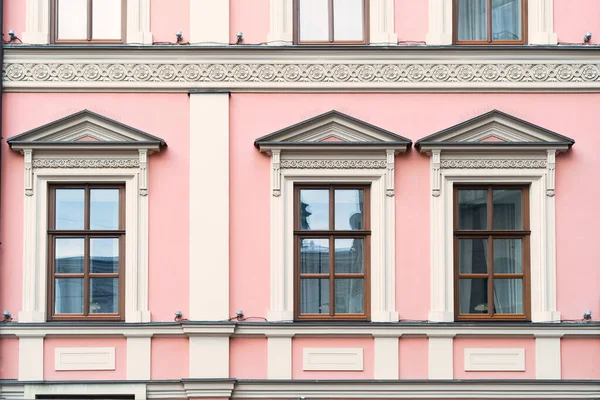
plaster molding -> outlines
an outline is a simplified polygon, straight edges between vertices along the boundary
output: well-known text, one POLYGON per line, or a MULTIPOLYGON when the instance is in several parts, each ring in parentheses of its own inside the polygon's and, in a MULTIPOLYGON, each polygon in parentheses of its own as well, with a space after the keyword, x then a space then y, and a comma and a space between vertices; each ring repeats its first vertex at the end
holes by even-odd
POLYGON ((386 160, 376 160, 354 159, 345 159, 341 160, 335 159, 327 159, 323 160, 283 160, 281 163, 281 168, 286 169, 381 169, 386 168, 387 164, 386 160))
POLYGON ((402 51, 370 49, 358 55, 356 51, 343 49, 328 52, 307 49, 300 52, 266 51, 275 49, 230 49, 198 48, 152 51, 142 49, 135 53, 122 50, 98 49, 50 49, 9 47, 5 49, 4 88, 8 91, 151 91, 186 92, 192 89, 225 89, 235 91, 328 91, 343 92, 361 90, 383 92, 422 91, 538 91, 600 91, 600 55, 582 50, 514 51, 503 50, 500 60, 493 52, 461 50, 443 53, 437 49, 407 50, 402 51))
POLYGON ((546 160, 534 159, 485 159, 445 159, 441 161, 441 168, 447 169, 451 169, 455 168, 460 169, 495 169, 518 168, 528 169, 535 168, 546 168, 547 164, 546 160))
POLYGON ((541 336, 535 338, 535 363, 536 379, 561 379, 561 372, 562 368, 561 359, 561 341, 560 337, 545 337, 541 336))
POLYGON ((190 18, 189 33, 184 31, 184 41, 188 41, 195 45, 216 45, 214 44, 227 45, 230 41, 229 35, 230 19, 230 6, 229 1, 209 0, 190 0, 189 11, 190 18), (185 37, 189 34, 189 40, 185 37))
POLYGON ((302 369, 305 371, 363 371, 363 348, 305 348, 303 350, 303 360, 302 369))
POLYGON ((116 159, 114 158, 94 159, 74 158, 66 159, 38 158, 33 160, 33 168, 139 168, 140 166, 139 159, 116 159))
POLYGON ((267 342, 267 379, 292 379, 293 376, 292 371, 293 367, 292 358, 292 337, 288 335, 284 337, 282 336, 274 336, 268 335, 267 342))
POLYGON ((116 366, 115 357, 115 347, 82 347, 78 348, 72 347, 57 347, 55 350, 55 363, 54 369, 57 371, 79 371, 102 370, 115 370, 116 366))
POLYGON ((464 371, 525 371, 525 348, 465 348, 463 361, 464 365, 464 371))

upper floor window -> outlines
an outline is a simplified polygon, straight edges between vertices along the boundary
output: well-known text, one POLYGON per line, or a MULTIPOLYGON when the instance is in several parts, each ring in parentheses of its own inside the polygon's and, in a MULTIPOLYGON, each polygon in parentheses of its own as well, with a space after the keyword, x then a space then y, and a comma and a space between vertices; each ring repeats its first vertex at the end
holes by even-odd
POLYGON ((368 307, 369 242, 370 238, 369 215, 369 188, 364 186, 332 185, 328 186, 297 186, 295 192, 295 227, 296 293, 296 319, 366 319, 368 307))
POLYGON ((458 320, 471 319, 528 319, 529 313, 528 289, 529 285, 529 240, 530 236, 528 187, 520 186, 459 186, 455 187, 454 242, 457 316, 458 320))
POLYGON ((124 270, 123 264, 125 237, 124 187, 120 185, 99 185, 64 185, 51 187, 48 228, 48 241, 50 274, 51 312, 52 319, 84 319, 119 320, 123 317, 124 270))
POLYGON ((52 37, 54 43, 123 43, 125 35, 125 0, 53 0, 52 8, 53 12, 53 22, 52 37))
POLYGON ((295 0, 295 34, 294 41, 298 44, 363 44, 367 42, 366 36, 368 15, 367 14, 368 0, 295 0))
POLYGON ((454 12, 455 24, 454 35, 456 44, 525 44, 526 20, 526 0, 454 0, 455 8, 454 12))

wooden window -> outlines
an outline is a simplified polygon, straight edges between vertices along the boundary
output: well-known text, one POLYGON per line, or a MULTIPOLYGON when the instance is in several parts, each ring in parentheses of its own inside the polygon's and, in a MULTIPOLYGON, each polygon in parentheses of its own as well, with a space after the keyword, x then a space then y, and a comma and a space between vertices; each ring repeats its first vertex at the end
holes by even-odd
POLYGON ((294 0, 294 43, 299 44, 366 44, 368 33, 368 0, 294 0))
POLYGON ((50 297, 48 314, 51 320, 122 320, 124 316, 124 291, 125 219, 125 188, 121 185, 99 184, 95 185, 56 185, 50 187, 48 234, 49 293, 50 297))
POLYGON ((369 187, 358 185, 340 185, 312 186, 296 185, 295 190, 294 208, 295 278, 295 317, 299 320, 339 319, 344 320, 368 320, 369 311, 370 213, 369 187))
POLYGON ((124 43, 126 22, 126 0, 52 0, 52 43, 78 44, 95 43, 105 44, 116 43, 124 43))
POLYGON ((530 315, 529 286, 530 237, 529 214, 529 192, 527 186, 461 185, 454 188, 454 259, 455 281, 455 309, 457 320, 528 320, 530 315))
POLYGON ((527 0, 454 0, 454 43, 465 45, 482 45, 496 44, 501 45, 522 44, 526 43, 527 0))

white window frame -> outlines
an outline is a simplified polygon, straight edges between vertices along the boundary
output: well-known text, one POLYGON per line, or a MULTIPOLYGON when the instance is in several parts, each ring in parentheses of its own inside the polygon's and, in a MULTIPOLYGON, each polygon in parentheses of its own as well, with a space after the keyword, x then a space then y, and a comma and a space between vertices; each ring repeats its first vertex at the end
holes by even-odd
MULTIPOLYGON (((557 35, 554 31, 553 20, 554 15, 553 10, 553 0, 522 0, 527 2, 528 16, 527 26, 528 32, 527 36, 529 45, 541 45, 558 44, 557 35)), ((429 28, 426 38, 427 45, 453 45, 453 30, 453 0, 429 0, 429 28)))
MULTIPOLYGON (((398 45, 398 37, 395 32, 394 19, 394 0, 369 0, 369 44, 374 45, 398 45)), ((293 0, 270 0, 270 30, 266 40, 269 45, 293 45, 293 0)))
MULTIPOLYGON (((50 44, 50 25, 51 13, 50 0, 25 0, 26 14, 26 29, 21 38, 24 44, 50 44)), ((127 0, 126 11, 126 36, 125 40, 127 44, 131 44, 152 45, 152 34, 150 31, 150 0, 127 0)))

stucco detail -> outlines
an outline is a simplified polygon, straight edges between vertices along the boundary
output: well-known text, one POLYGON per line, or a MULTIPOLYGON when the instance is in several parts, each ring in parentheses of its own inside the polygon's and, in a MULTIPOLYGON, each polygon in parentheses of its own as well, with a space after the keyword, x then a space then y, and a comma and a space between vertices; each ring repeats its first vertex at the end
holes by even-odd
POLYGON ((450 159, 441 161, 441 168, 451 169, 456 168, 462 169, 463 168, 527 168, 525 169, 534 168, 546 168, 546 160, 522 160, 514 159, 510 160, 504 159, 474 159, 454 160, 450 159))
POLYGON ((283 160, 281 163, 281 168, 288 169, 373 169, 386 168, 387 164, 385 160, 283 160))
POLYGON ((33 164, 33 168, 139 168, 140 164, 139 159, 34 159, 33 164))

